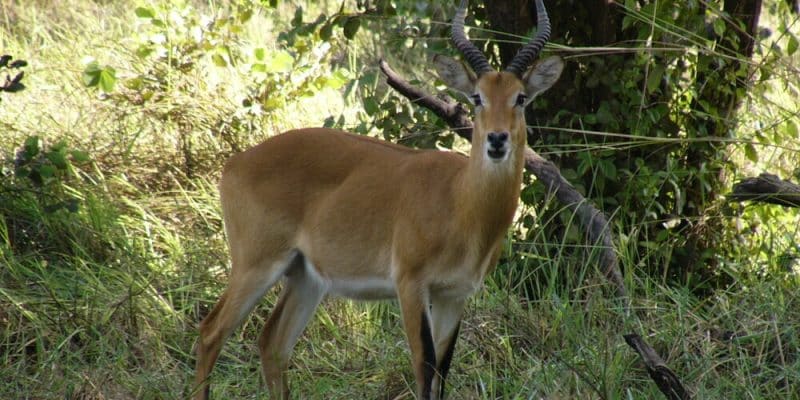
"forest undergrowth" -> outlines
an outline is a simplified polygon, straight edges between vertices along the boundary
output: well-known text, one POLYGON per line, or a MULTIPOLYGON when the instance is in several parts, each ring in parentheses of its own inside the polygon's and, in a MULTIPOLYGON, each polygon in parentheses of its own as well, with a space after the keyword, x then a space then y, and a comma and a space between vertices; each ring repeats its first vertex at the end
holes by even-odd
MULTIPOLYGON (((230 267, 216 187, 222 165, 229 156, 281 131, 302 126, 336 126, 384 137, 373 117, 390 108, 437 131, 427 146, 463 148, 423 111, 370 96, 388 96, 372 56, 381 45, 368 29, 345 18, 329 26, 319 23, 304 34, 293 4, 240 1, 227 6, 194 2, 143 2, 135 7, 123 2, 68 0, 56 8, 47 1, 0 0, 0 51, 28 64, 0 71, 0 79, 24 70, 24 91, 0 93, 0 378, 0 399, 166 399, 191 397, 197 327, 225 287, 230 267)), ((629 314, 595 265, 592 249, 581 244, 580 226, 546 195, 533 193, 540 208, 524 205, 498 268, 467 307, 448 382, 449 399, 655 399, 662 395, 621 335, 634 332, 646 338, 697 399, 800 399, 800 214, 771 205, 748 205, 731 214, 725 226, 743 226, 719 254, 718 268, 700 281, 670 271, 672 248, 648 243, 648 223, 612 218, 615 243, 635 316, 629 314), (559 241, 542 233, 549 224, 566 225, 559 241)), ((296 399, 412 399, 414 380, 396 301, 364 303, 330 298, 322 304, 296 347, 289 379, 296 399)), ((212 392, 218 398, 264 398, 256 340, 278 296, 274 289, 226 344, 212 377, 212 392)), ((398 68, 429 77, 431 67, 397 57, 398 68)), ((306 15, 337 15, 338 3, 306 6, 306 15)), ((800 147, 800 137, 783 143, 789 161, 800 147)), ((734 154, 733 159, 749 170, 748 157, 734 154)))

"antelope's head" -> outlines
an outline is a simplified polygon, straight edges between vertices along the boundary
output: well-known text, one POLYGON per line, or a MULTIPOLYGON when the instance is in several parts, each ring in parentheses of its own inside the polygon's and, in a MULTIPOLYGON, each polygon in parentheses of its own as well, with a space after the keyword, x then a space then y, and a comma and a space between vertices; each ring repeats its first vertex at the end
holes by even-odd
POLYGON ((514 157, 520 163, 522 152, 527 143, 526 126, 524 108, 539 94, 550 88, 562 73, 563 63, 560 58, 554 56, 538 62, 534 62, 550 35, 550 23, 542 0, 536 0, 538 20, 536 36, 522 48, 504 71, 495 71, 489 64, 482 52, 466 38, 464 31, 464 22, 466 14, 466 0, 462 0, 453 20, 452 31, 452 40, 471 68, 451 58, 440 56, 435 57, 434 62, 441 79, 450 87, 465 94, 475 108, 474 125, 472 137, 472 157, 479 157, 497 164, 503 163, 514 157))

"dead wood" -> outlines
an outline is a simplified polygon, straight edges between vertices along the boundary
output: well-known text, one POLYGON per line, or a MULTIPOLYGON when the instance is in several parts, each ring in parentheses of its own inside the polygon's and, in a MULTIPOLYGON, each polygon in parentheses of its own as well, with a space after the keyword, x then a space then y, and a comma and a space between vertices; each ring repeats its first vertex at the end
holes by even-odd
POLYGON ((691 399, 691 395, 684 387, 676 375, 666 365, 662 358, 656 353, 654 349, 650 346, 637 334, 628 334, 623 336, 627 344, 635 350, 640 356, 644 362, 647 372, 665 396, 670 400, 686 400, 691 399))
POLYGON ((800 207, 800 186, 789 181, 780 179, 778 176, 767 173, 763 173, 756 177, 747 178, 734 185, 732 193, 727 197, 734 201, 748 201, 761 202, 780 205, 790 207, 800 207))

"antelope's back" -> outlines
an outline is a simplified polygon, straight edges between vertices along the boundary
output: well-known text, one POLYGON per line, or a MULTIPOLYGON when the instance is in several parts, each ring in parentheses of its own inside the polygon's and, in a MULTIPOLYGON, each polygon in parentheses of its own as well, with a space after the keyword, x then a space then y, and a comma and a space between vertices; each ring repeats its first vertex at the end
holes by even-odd
POLYGON ((290 246, 314 248, 314 252, 322 254, 362 252, 365 246, 390 243, 394 223, 398 216, 405 219, 430 219, 430 215, 415 217, 413 209, 436 210, 451 200, 451 194, 443 189, 466 164, 467 158, 458 154, 447 152, 416 150, 376 139, 323 128, 288 131, 232 157, 225 166, 220 184, 221 197, 226 226, 232 240, 234 235, 260 236, 265 234, 255 230, 269 231, 272 236, 262 240, 286 240, 290 246), (435 207, 424 207, 421 203, 432 202, 435 207))

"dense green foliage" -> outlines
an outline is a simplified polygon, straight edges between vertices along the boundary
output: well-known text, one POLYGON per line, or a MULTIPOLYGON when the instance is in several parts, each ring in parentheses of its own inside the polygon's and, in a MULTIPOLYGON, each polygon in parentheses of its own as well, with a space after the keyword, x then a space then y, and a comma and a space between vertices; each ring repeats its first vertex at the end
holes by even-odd
MULTIPOLYGON (((14 56, 0 59, 0 133, 0 343, 0 398, 186 398, 190 392, 196 327, 225 287, 228 261, 215 184, 226 157, 286 129, 304 126, 334 126, 418 147, 464 150, 466 144, 447 131, 445 123, 384 86, 376 66, 379 56, 431 93, 440 88, 429 67, 432 54, 453 52, 447 42, 450 1, 292 2, 243 0, 220 4, 180 1, 119 2, 71 0, 56 8, 46 1, 0 0, 0 53, 14 56)), ((627 0, 608 18, 616 32, 600 34, 589 2, 548 1, 555 30, 547 52, 563 56, 569 65, 558 86, 535 101, 528 117, 533 148, 557 162, 568 179, 611 217, 617 250, 639 320, 625 314, 595 267, 579 224, 531 178, 527 180, 521 208, 500 266, 469 306, 451 372, 451 398, 658 398, 658 391, 620 333, 643 333, 698 398, 797 398, 800 388, 800 217, 796 211, 773 206, 732 204, 723 197, 736 180, 765 170, 798 179, 800 144, 798 133, 798 19, 783 1, 765 1, 752 54, 746 54, 740 33, 747 28, 721 2, 627 0)), ((396 303, 364 303, 326 301, 298 345, 290 380, 301 398, 409 398, 413 382, 396 303)), ((276 298, 273 292, 228 343, 213 376, 214 392, 225 399, 261 395, 255 340, 276 298)), ((508 37, 481 1, 471 5, 470 36, 479 39, 499 67, 532 27, 522 24, 508 37)))

